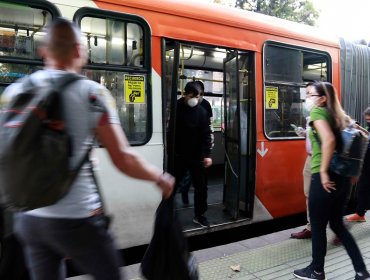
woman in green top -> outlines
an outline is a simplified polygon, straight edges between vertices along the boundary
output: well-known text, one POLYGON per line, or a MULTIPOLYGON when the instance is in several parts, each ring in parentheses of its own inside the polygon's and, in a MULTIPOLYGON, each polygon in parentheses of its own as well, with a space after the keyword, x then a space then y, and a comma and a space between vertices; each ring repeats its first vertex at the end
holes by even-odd
POLYGON ((329 166, 332 157, 335 150, 341 143, 337 141, 336 135, 339 135, 341 129, 345 127, 351 120, 345 113, 339 102, 333 85, 327 82, 315 82, 307 93, 306 106, 310 113, 310 124, 312 128, 309 136, 312 144, 312 153, 311 170, 312 174, 310 191, 309 196, 309 209, 312 233, 312 262, 308 267, 294 271, 294 275, 298 278, 303 279, 325 279, 324 265, 327 245, 326 229, 328 222, 331 228, 341 241, 352 261, 356 274, 355 279, 370 279, 370 275, 367 270, 358 246, 352 236, 343 224, 343 215, 347 197, 351 184, 351 178, 339 175, 330 171, 329 166))

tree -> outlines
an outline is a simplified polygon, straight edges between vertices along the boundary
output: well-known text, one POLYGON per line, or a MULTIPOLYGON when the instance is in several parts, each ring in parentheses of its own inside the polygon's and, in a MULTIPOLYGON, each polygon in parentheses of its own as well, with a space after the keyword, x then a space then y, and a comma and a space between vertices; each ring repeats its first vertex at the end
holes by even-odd
POLYGON ((225 5, 232 7, 235 5, 235 0, 213 0, 213 3, 225 5))
POLYGON ((315 8, 311 0, 236 0, 235 7, 252 11, 289 20, 292 21, 309 25, 314 26, 316 21, 319 16, 318 12, 315 8))

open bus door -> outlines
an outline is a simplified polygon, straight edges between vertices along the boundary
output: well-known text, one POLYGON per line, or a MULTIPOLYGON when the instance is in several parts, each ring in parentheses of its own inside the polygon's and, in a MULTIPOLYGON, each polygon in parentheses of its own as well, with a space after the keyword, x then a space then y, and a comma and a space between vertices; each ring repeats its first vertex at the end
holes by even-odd
POLYGON ((254 188, 255 158, 255 131, 254 94, 253 57, 251 53, 234 51, 229 52, 224 62, 224 110, 225 168, 224 193, 224 202, 225 210, 231 215, 233 219, 238 219, 241 213, 244 218, 251 218, 253 214, 254 188))
POLYGON ((177 42, 163 40, 163 50, 165 51, 164 55, 165 59, 162 66, 164 70, 163 72, 165 76, 163 85, 164 89, 163 100, 163 109, 164 133, 164 143, 166 143, 165 153, 165 157, 164 161, 166 165, 165 169, 172 174, 174 174, 174 148, 176 128, 175 122, 176 116, 177 97, 178 87, 178 76, 179 58, 179 54, 180 44, 177 42))

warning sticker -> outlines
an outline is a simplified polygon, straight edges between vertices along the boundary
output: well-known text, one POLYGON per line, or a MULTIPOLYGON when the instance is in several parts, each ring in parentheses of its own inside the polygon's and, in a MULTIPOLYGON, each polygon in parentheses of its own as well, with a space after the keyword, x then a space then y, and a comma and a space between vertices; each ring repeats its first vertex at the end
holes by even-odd
POLYGON ((278 109, 278 87, 267 86, 265 89, 265 101, 266 99, 265 108, 268 109, 278 109))
POLYGON ((143 75, 124 75, 125 100, 126 103, 143 104, 145 104, 145 76, 143 75))

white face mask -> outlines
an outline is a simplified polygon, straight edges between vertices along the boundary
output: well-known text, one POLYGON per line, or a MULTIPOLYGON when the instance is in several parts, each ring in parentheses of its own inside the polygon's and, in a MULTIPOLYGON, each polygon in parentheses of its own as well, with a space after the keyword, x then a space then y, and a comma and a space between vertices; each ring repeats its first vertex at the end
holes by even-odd
POLYGON ((194 98, 190 98, 187 102, 188 106, 192 107, 196 107, 194 106, 198 105, 198 98, 192 97, 194 98))
POLYGON ((316 107, 316 105, 315 100, 311 97, 307 98, 306 97, 305 108, 308 113, 312 111, 311 110, 315 107, 316 107))

